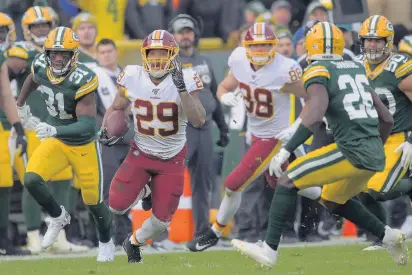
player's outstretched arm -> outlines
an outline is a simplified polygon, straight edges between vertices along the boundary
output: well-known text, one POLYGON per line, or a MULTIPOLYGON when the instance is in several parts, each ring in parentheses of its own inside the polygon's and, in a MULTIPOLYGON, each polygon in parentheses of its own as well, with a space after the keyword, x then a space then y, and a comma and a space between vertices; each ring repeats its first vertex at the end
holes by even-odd
POLYGON ((412 100, 412 74, 405 78, 398 84, 398 88, 408 97, 411 102, 412 100))
POLYGON ((105 122, 107 118, 108 117, 109 117, 112 112, 116 110, 125 110, 129 107, 130 103, 129 99, 126 96, 126 89, 120 86, 120 88, 116 94, 115 98, 111 106, 106 110, 103 120, 101 128, 102 129, 104 128, 105 122))
MULTIPOLYGON (((189 93, 187 89, 183 74, 181 63, 177 56, 173 61, 175 68, 171 71, 172 77, 173 82, 177 89, 181 98, 183 110, 186 117, 192 124, 194 127, 198 128, 202 126, 205 122, 206 116, 206 112, 202 104, 199 99, 196 91, 192 91, 189 93)), ((196 84, 198 89, 203 89, 203 84, 199 78, 200 84, 196 84)))
POLYGON ((26 104, 25 103, 27 99, 31 92, 35 91, 39 86, 39 84, 35 82, 34 77, 32 72, 31 74, 29 74, 24 82, 24 83, 20 92, 20 94, 17 101, 17 106, 19 107, 21 107, 26 104))
POLYGON ((374 91, 370 91, 376 111, 377 111, 379 119, 379 128, 380 136, 382 140, 384 144, 391 133, 394 121, 392 116, 389 111, 386 107, 382 102, 379 97, 374 91))
POLYGON ((231 72, 229 72, 227 76, 225 78, 219 85, 217 91, 217 96, 220 102, 225 105, 231 107, 233 107, 237 105, 241 99, 241 95, 240 91, 236 93, 232 92, 239 86, 239 82, 231 72))
POLYGON ((21 123, 17 110, 16 102, 12 94, 8 73, 8 68, 6 64, 1 65, 0 74, 0 88, 2 103, 2 107, 5 113, 10 124, 21 123))
POLYGON ((294 82, 288 83, 287 83, 281 88, 281 92, 295 95, 295 96, 306 99, 308 95, 307 94, 302 81, 300 79, 294 82))

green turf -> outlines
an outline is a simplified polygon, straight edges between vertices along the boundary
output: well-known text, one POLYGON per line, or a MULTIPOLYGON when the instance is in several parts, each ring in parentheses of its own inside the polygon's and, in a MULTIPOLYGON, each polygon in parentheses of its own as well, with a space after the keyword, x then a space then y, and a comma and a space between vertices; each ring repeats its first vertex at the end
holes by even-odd
POLYGON ((233 251, 219 251, 199 253, 176 253, 148 255, 144 256, 144 264, 127 264, 125 256, 118 256, 114 263, 97 264, 94 258, 59 259, 47 259, 32 261, 16 261, 0 262, 0 275, 86 275, 90 274, 119 275, 139 274, 148 275, 152 274, 181 275, 204 275, 267 274, 302 274, 307 275, 311 274, 318 275, 348 274, 365 275, 392 274, 412 274, 412 265, 396 266, 387 251, 361 252, 363 246, 346 246, 311 247, 301 248, 281 248, 278 265, 270 271, 266 268, 261 268, 253 261, 233 251))

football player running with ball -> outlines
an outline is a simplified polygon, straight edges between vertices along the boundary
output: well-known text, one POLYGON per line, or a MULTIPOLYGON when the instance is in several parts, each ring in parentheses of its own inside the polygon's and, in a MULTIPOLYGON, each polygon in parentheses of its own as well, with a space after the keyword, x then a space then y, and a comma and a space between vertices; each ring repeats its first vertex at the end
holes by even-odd
POLYGON ((45 122, 39 123, 36 128, 36 136, 42 140, 29 160, 24 177, 24 185, 33 197, 48 213, 52 218, 41 244, 44 249, 51 246, 64 226, 70 223, 70 216, 63 206, 59 205, 52 196, 46 182, 53 176, 71 166, 80 183, 83 200, 94 216, 99 234, 99 252, 97 258, 99 262, 113 261, 115 247, 110 235, 111 221, 111 213, 103 201, 102 194, 103 183, 100 154, 100 146, 96 139, 96 105, 94 93, 98 86, 98 78, 91 70, 77 61, 79 42, 77 36, 71 29, 64 27, 58 27, 50 32, 44 44, 44 52, 37 55, 33 62, 30 75, 26 78, 18 98, 19 116, 25 121, 31 117, 30 108, 25 104, 29 94, 39 88, 44 96, 49 114, 45 122))
POLYGON ((372 214, 358 201, 351 198, 362 192, 376 172, 384 171, 385 157, 383 145, 392 131, 393 119, 390 113, 370 86, 362 64, 351 61, 343 61, 344 38, 342 32, 333 24, 326 22, 318 22, 305 37, 306 50, 310 64, 302 77, 308 97, 305 105, 306 111, 302 115, 302 121, 288 142, 271 161, 270 172, 280 176, 269 214, 269 222, 265 242, 254 244, 232 239, 232 245, 239 250, 263 265, 273 267, 277 262, 279 241, 287 220, 292 214, 290 210, 296 201, 298 190, 303 191, 303 195, 319 200, 330 211, 347 219, 378 236, 392 256, 396 264, 405 265, 408 260, 408 250, 405 241, 406 237, 401 231, 388 227, 372 214), (291 163, 283 175, 281 167, 288 159, 292 151, 312 135, 312 129, 321 122, 325 115, 336 142, 332 144, 313 151, 291 163))
MULTIPOLYGON (((128 154, 113 178, 109 194, 109 205, 112 211, 117 214, 122 214, 127 211, 141 199, 149 195, 149 190, 146 185, 151 178, 152 216, 147 219, 138 230, 129 234, 122 245, 128 256, 128 263, 142 262, 140 246, 157 235, 166 230, 178 206, 180 198, 183 192, 184 180, 184 160, 186 153, 186 127, 188 120, 196 127, 201 127, 205 121, 205 111, 196 93, 203 88, 203 84, 196 72, 190 68, 182 70, 178 55, 179 48, 173 36, 165 30, 155 30, 145 38, 141 51, 143 66, 135 65, 128 65, 118 77, 118 83, 121 88, 120 92, 116 95, 114 104, 106 111, 104 125, 107 117, 115 110, 125 110, 131 105, 134 121, 135 136, 128 154)), ((108 137, 106 129, 102 129, 99 140, 104 144, 112 145, 120 137, 108 137)))

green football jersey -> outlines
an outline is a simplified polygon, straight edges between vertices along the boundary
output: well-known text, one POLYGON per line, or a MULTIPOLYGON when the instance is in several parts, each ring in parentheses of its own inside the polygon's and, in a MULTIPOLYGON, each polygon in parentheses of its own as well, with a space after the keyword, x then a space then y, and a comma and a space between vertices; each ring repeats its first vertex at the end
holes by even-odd
POLYGON ((412 60, 405 56, 400 54, 392 54, 388 59, 373 68, 364 59, 363 61, 370 84, 393 116, 394 122, 392 133, 404 132, 412 130, 412 103, 406 95, 399 89, 398 84, 404 79, 412 73, 412 60))
POLYGON ((373 89, 369 86, 364 67, 360 63, 356 63, 352 61, 319 61, 310 64, 304 73, 303 78, 304 84, 306 88, 315 83, 321 84, 326 87, 328 93, 329 99, 328 107, 325 115, 336 142, 343 155, 357 168, 375 171, 382 171, 385 163, 385 157, 382 143, 379 136, 378 125, 378 115, 375 109, 370 91, 373 89))
MULTIPOLYGON (((40 84, 40 93, 47 106, 48 116, 45 123, 55 126, 63 126, 77 122, 76 111, 77 102, 84 96, 95 91, 98 86, 98 79, 94 72, 81 63, 65 77, 54 79, 46 64, 45 55, 46 54, 42 53, 37 55, 32 65, 32 71, 35 81, 40 84)), ((58 138, 65 143, 71 145, 79 145, 86 144, 94 140, 97 132, 97 126, 94 125, 95 129, 89 133, 85 133, 75 138, 58 138)))
MULTIPOLYGON (((0 111, 0 126, 5 130, 10 130, 11 128, 11 124, 9 122, 5 113, 1 108, 0 111)), ((0 51, 0 69, 3 64, 5 60, 4 52, 1 49, 0 51)))

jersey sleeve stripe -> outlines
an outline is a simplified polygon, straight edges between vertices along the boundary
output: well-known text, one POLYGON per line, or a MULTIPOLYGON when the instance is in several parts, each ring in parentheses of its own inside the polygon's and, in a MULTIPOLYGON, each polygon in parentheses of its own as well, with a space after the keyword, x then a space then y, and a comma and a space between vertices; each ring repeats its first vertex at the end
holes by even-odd
POLYGON ((77 99, 92 92, 97 89, 99 82, 98 84, 98 80, 97 76, 95 76, 92 81, 84 85, 77 91, 75 95, 75 99, 77 99))
POLYGON ((330 75, 328 71, 325 67, 321 66, 315 66, 310 68, 303 74, 303 75, 302 79, 304 83, 308 81, 310 79, 314 77, 322 76, 326 77, 330 79, 330 75))
POLYGON ((15 57, 20 58, 26 60, 29 58, 28 52, 25 50, 21 48, 15 47, 11 47, 7 52, 7 57, 15 57))
POLYGON ((127 89, 123 86, 119 86, 119 89, 122 96, 128 99, 129 97, 129 95, 127 89))
POLYGON ((411 73, 412 69, 412 60, 410 60, 398 68, 395 72, 395 76, 396 78, 400 78, 404 76, 409 73, 411 73))

